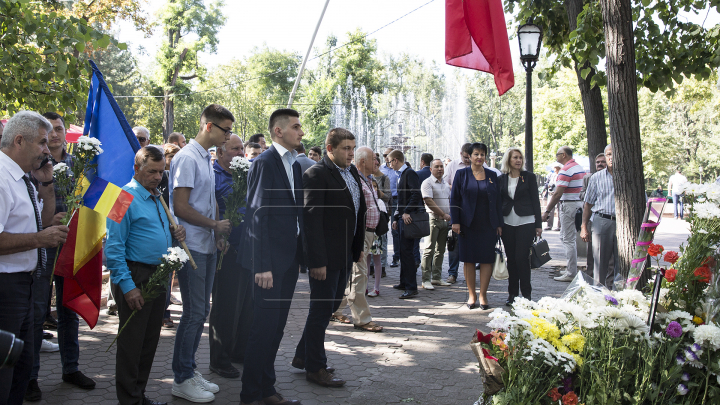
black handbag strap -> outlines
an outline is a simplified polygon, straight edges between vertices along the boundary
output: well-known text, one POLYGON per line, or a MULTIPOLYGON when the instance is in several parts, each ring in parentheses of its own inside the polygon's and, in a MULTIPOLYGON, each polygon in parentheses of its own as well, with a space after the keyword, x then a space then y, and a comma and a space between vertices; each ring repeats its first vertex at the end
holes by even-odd
MULTIPOLYGON (((384 212, 379 208, 379 204, 377 202, 374 191, 372 187, 372 184, 368 184, 368 183, 364 177, 364 176, 365 175, 361 176, 362 181, 369 187, 371 191, 371 195, 372 195, 377 208, 379 212, 384 212)), ((386 214, 388 213, 386 212, 385 212, 386 214)))

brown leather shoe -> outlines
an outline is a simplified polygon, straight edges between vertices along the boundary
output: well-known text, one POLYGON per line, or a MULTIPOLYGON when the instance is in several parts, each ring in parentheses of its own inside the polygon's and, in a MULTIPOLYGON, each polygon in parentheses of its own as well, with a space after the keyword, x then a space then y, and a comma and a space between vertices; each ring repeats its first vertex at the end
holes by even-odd
MULTIPOLYGON (((306 369, 305 368, 304 361, 302 358, 295 356, 292 361, 291 364, 293 367, 302 370, 306 369)), ((329 373, 334 373, 335 369, 331 367, 326 367, 326 371, 329 373)))
POLYGON ((332 374, 323 369, 322 369, 315 373, 309 372, 306 373, 306 380, 317 384, 326 387, 340 387, 344 385, 346 381, 336 377, 332 374))
POLYGON ((301 402, 298 400, 291 400, 283 398, 278 392, 274 395, 269 397, 263 398, 264 405, 301 405, 301 402))

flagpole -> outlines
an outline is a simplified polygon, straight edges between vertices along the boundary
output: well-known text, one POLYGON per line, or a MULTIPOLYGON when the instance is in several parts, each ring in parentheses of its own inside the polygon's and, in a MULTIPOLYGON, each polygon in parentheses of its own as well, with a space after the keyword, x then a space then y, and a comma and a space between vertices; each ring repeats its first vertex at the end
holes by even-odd
POLYGON ((292 106, 294 97, 306 65, 308 59, 311 51, 318 31, 326 10, 328 6, 330 0, 326 0, 325 4, 317 24, 310 43, 295 82, 288 101, 287 108, 291 108, 292 106))
MULTIPOLYGON (((161 202, 169 220, 172 226, 177 226, 175 220, 161 194, 159 198, 161 202)), ((191 265, 193 269, 197 270, 197 266, 194 261, 190 252, 185 242, 181 240, 180 244, 188 256, 191 265)))

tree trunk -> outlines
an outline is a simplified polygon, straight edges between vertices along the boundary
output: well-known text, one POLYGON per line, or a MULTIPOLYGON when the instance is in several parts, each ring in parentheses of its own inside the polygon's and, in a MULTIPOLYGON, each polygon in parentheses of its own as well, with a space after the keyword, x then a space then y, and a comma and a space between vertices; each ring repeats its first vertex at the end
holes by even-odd
POLYGON ((606 62, 609 121, 613 152, 612 162, 614 170, 615 201, 617 220, 617 233, 620 261, 620 269, 624 278, 627 276, 645 210, 644 178, 642 156, 642 146, 640 137, 637 88, 637 79, 632 21, 632 10, 630 0, 601 0, 603 16, 606 48, 606 62))
MULTIPOLYGON (((590 83, 595 71, 587 62, 580 67, 575 60, 575 69, 578 80, 578 85, 580 90, 586 124, 587 137, 588 143, 588 154, 590 162, 590 169, 593 174, 596 171, 594 161, 597 154, 602 153, 607 145, 607 133, 605 123, 604 109, 601 91, 599 86, 591 87, 590 83), (589 67, 592 69, 584 80, 581 75, 581 70, 589 67)), ((565 3, 566 10, 568 15, 570 30, 573 31, 577 28, 577 17, 583 9, 583 0, 567 0, 565 3)))
POLYGON ((170 90, 166 90, 164 95, 163 106, 163 143, 167 143, 169 135, 174 131, 174 100, 170 90))

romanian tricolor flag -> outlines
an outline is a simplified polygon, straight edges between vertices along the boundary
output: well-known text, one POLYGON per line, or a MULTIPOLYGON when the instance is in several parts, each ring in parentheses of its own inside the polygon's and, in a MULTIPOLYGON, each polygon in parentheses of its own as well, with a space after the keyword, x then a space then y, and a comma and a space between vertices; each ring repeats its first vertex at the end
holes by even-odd
POLYGON ((70 229, 67 240, 58 256, 55 274, 64 277, 63 305, 78 313, 92 329, 98 322, 102 285, 102 241, 105 235, 106 217, 120 222, 130 204, 132 197, 118 187, 127 184, 133 176, 134 155, 139 150, 140 146, 127 121, 111 93, 101 73, 95 64, 91 60, 92 73, 83 134, 100 140, 105 151, 96 160, 97 167, 95 173, 89 174, 89 179, 83 179, 84 205, 74 215, 69 225, 70 229))
POLYGON ((96 177, 84 193, 83 198, 85 206, 94 210, 119 224, 127 211, 133 199, 133 195, 99 177, 96 177))

